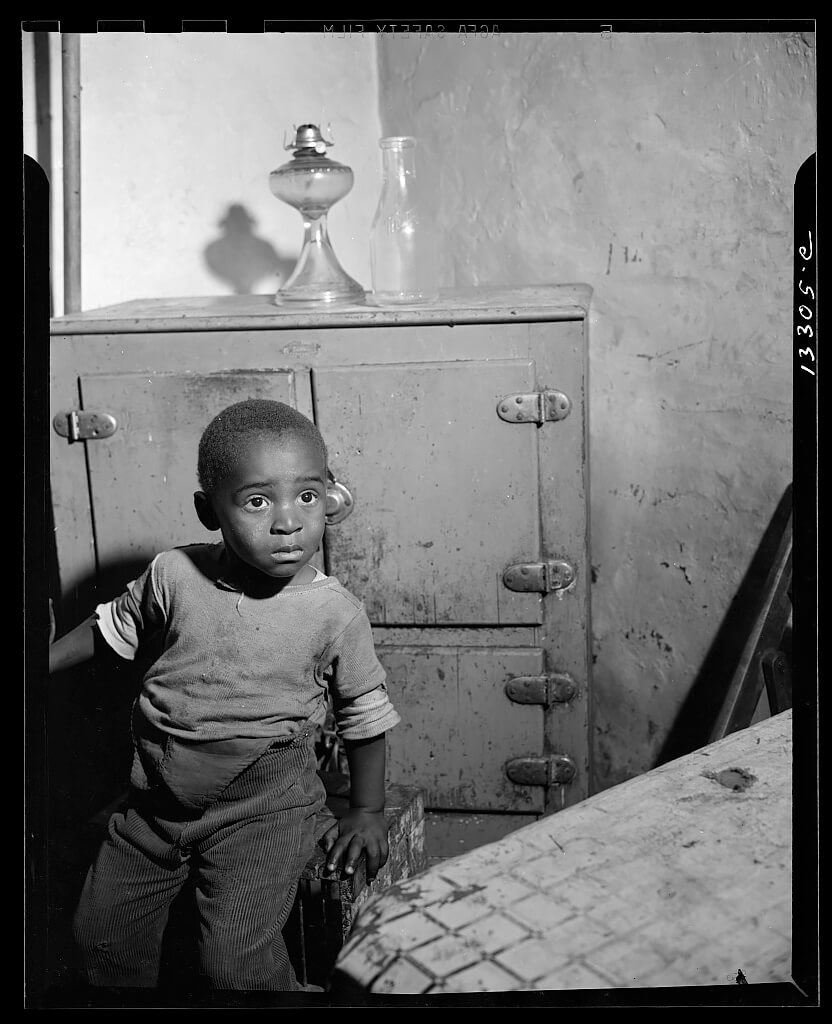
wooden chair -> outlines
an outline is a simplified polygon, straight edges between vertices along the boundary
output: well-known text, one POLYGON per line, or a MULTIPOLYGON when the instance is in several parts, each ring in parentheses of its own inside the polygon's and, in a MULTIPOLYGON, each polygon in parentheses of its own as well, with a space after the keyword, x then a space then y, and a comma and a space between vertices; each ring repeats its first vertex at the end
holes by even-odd
POLYGON ((792 615, 791 589, 792 581, 792 515, 790 511, 780 533, 779 542, 764 585, 758 596, 756 613, 739 661, 710 735, 709 743, 751 725, 765 690, 769 714, 774 715, 792 707, 792 692, 789 650, 792 615))
POLYGON ((791 686, 792 634, 792 485, 786 488, 678 714, 658 755, 654 767, 686 755, 748 725, 767 714, 776 714, 792 706, 791 686))

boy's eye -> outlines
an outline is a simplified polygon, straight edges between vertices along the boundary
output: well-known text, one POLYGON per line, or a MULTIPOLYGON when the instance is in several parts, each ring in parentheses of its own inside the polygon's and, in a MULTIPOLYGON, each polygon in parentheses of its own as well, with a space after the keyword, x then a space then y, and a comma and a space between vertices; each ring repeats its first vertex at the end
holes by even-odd
POLYGON ((253 495, 244 504, 244 508, 256 511, 262 510, 268 503, 267 499, 261 495, 253 495))
POLYGON ((299 497, 301 504, 310 506, 315 504, 320 499, 316 491, 308 490, 301 493, 299 497))

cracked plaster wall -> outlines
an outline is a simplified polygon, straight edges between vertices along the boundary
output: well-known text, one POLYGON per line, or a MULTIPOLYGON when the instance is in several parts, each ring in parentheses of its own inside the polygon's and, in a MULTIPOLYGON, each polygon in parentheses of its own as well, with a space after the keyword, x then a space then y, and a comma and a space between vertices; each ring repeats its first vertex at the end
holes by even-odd
POLYGON ((383 37, 378 40, 380 111, 384 134, 414 134, 421 141, 421 173, 428 178, 442 230, 444 285, 586 282, 594 288, 590 327, 591 517, 593 595, 594 789, 609 787, 651 767, 791 474, 791 327, 792 196, 795 173, 815 148, 814 37, 782 34, 639 34, 611 36, 551 33, 467 39, 383 37))

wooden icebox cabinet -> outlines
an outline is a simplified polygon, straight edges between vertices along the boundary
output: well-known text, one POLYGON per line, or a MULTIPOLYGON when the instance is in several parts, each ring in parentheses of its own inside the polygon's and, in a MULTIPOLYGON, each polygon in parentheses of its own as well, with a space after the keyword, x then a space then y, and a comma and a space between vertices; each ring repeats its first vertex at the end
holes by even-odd
POLYGON ((157 551, 179 544, 220 539, 202 528, 193 510, 197 440, 208 421, 226 405, 252 396, 288 402, 317 422, 328 444, 333 481, 322 566, 365 602, 401 724, 389 734, 389 780, 422 788, 427 810, 476 824, 487 840, 588 796, 590 668, 587 418, 587 312, 590 288, 569 286, 449 291, 433 306, 397 311, 368 306, 306 313, 279 308, 266 296, 140 300, 53 320, 51 343, 51 480, 62 610, 68 622, 76 621, 138 574, 157 551))

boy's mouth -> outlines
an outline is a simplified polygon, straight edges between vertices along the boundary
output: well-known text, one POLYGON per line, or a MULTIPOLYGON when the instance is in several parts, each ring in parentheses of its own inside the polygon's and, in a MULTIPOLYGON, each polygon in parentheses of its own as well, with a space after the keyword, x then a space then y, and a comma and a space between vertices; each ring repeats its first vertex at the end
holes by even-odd
POLYGON ((303 549, 297 546, 278 548, 270 554, 275 561, 297 561, 303 554, 303 549))

